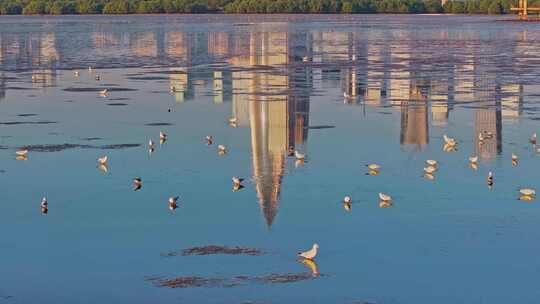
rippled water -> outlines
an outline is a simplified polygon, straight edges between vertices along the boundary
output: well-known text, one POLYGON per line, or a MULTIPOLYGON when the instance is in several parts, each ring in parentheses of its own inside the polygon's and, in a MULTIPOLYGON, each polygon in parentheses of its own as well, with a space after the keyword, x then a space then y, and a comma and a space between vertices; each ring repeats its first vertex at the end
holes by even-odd
POLYGON ((539 202, 518 200, 518 187, 537 187, 540 158, 528 138, 540 128, 540 24, 501 21, 499 17, 433 16, 212 16, 48 17, 1 17, 0 22, 0 197, 0 258, 0 303, 344 303, 535 303, 540 296, 536 283, 539 271, 539 202), (314 263, 298 263, 295 252, 309 248, 317 241, 321 251, 314 263), (422 175, 426 158, 440 161, 433 180, 422 175), (458 139, 457 152, 443 152, 443 133, 458 139), (304 163, 286 155, 290 146, 307 154, 304 163), (242 190, 232 191, 231 176, 245 177, 242 190), (179 208, 170 212, 166 199, 179 194, 179 208), (379 175, 366 175, 369 162, 382 165, 379 175), (393 196, 392 206, 379 203, 379 191, 393 196), (106 171, 96 166, 97 157, 110 156, 106 171), (39 204, 43 195, 50 201, 47 215, 41 213, 39 204), (27 160, 16 160, 15 150, 29 149, 27 160), (133 191, 132 178, 142 177, 142 190, 133 191), (479 155, 477 171, 470 167, 467 157, 479 155), (349 212, 341 202, 345 195, 353 196, 349 212), (488 189, 487 171, 494 171, 494 186, 488 189), (146 142, 152 138, 158 145, 149 155, 146 142), (168 133, 168 141, 159 145, 159 130, 168 133), (217 144, 225 144, 229 153, 218 155, 217 144), (214 145, 205 145, 205 135, 213 135, 214 145), (519 156, 517 167, 510 162, 512 152, 519 156), (491 134, 491 138, 479 142, 478 133, 491 134), (232 116, 238 120, 234 126, 227 123, 232 116), (110 96, 98 96, 105 87, 110 96))

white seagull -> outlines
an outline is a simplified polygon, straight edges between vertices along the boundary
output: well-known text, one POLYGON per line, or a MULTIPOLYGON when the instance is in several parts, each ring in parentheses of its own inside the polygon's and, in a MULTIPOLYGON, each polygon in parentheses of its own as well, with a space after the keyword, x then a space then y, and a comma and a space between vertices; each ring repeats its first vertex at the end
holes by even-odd
POLYGON ((478 160, 478 156, 471 156, 467 159, 471 162, 469 163, 476 164, 478 160))
POLYGON ((379 196, 380 200, 385 201, 391 201, 392 199, 392 197, 388 195, 383 193, 379 193, 379 196))
POLYGON ((313 260, 316 256, 318 252, 319 246, 319 245, 315 243, 310 250, 303 252, 299 252, 298 255, 299 256, 306 259, 313 260))
POLYGON ((429 159, 425 161, 428 165, 434 167, 438 165, 438 161, 429 159))
POLYGON ((455 139, 455 138, 448 137, 445 133, 443 136, 443 138, 444 140, 447 145, 451 146, 455 146, 457 143, 455 139))
POLYGON ((520 194, 526 196, 535 196, 536 194, 535 190, 530 188, 521 188, 523 189, 519 189, 520 194))
POLYGON ((106 165, 108 160, 108 156, 104 156, 97 159, 98 164, 102 165, 106 165))
POLYGON ((511 159, 512 157, 512 161, 517 162, 519 159, 517 155, 513 153, 512 152, 511 159))
POLYGON ((304 160, 305 158, 305 153, 302 153, 297 150, 295 150, 294 154, 297 159, 300 160, 304 160))
POLYGON ((20 149, 22 150, 17 150, 16 153, 17 156, 25 156, 27 155, 29 151, 26 149, 20 149))
POLYGON ((381 166, 377 164, 369 164, 365 166, 369 167, 367 168, 374 171, 377 171, 381 169, 381 166))
POLYGON ((44 197, 43 197, 40 204, 41 208, 46 208, 48 207, 48 203, 46 198, 44 197))

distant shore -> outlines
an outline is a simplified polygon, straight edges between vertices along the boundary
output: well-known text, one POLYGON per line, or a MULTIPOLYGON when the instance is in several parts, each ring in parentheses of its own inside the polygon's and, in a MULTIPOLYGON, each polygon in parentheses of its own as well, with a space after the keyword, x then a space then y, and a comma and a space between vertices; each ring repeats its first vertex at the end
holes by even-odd
POLYGON ((512 4, 511 0, 485 0, 449 1, 443 6, 440 0, 57 0, 53 1, 45 0, 0 0, 0 15, 90 15, 103 14, 107 15, 120 14, 260 14, 399 14, 508 14, 512 4))

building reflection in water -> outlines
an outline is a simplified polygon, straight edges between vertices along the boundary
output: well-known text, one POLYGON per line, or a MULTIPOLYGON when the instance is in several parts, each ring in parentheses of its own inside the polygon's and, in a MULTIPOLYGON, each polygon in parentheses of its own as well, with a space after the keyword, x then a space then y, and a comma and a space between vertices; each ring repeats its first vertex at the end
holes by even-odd
MULTIPOLYGON (((405 145, 411 145, 421 149, 429 143, 428 114, 428 102, 426 92, 424 92, 424 84, 419 83, 419 81, 412 82, 408 93, 409 101, 402 101, 401 110, 401 121, 400 144, 405 145)), ((404 88, 400 87, 400 92, 404 88)))
POLYGON ((488 71, 485 65, 489 63, 487 58, 480 56, 475 56, 474 74, 474 99, 478 108, 474 110, 474 132, 473 136, 475 145, 476 153, 480 158, 485 160, 492 159, 498 154, 502 153, 502 118, 501 111, 500 88, 495 74, 488 71), (479 133, 486 134, 490 134, 490 138, 480 142, 479 133))
POLYGON ((233 114, 238 120, 238 126, 244 126, 249 125, 251 132, 251 143, 254 181, 256 193, 260 207, 268 227, 272 225, 278 211, 282 180, 285 173, 287 158, 287 151, 289 147, 293 147, 305 150, 304 144, 307 139, 309 112, 309 95, 310 73, 304 69, 296 70, 291 66, 293 62, 302 59, 294 53, 304 51, 290 48, 289 40, 296 38, 289 34, 280 32, 268 33, 251 32, 249 36, 249 55, 236 56, 229 60, 231 64, 245 67, 261 65, 282 67, 268 72, 257 72, 245 71, 233 72, 232 86, 234 91, 233 98, 233 114))
MULTIPOLYGON (((263 25, 254 25, 237 30, 205 32, 201 31, 173 31, 162 29, 138 32, 101 29, 75 37, 78 46, 74 48, 69 39, 57 39, 55 32, 33 32, 23 35, 0 33, 0 64, 22 69, 31 68, 34 87, 55 86, 57 63, 79 57, 72 52, 81 52, 99 59, 118 60, 120 64, 137 62, 167 63, 169 82, 174 100, 180 103, 208 94, 207 90, 211 87, 213 103, 231 103, 232 115, 237 118, 237 127, 250 127, 252 157, 257 197, 268 226, 272 225, 278 209, 281 185, 287 165, 287 150, 292 147, 305 151, 309 125, 310 95, 315 88, 323 92, 341 88, 340 93, 349 97, 347 101, 373 107, 392 105, 400 114, 400 145, 422 148, 429 143, 429 127, 446 127, 455 103, 470 103, 475 106, 473 136, 477 154, 483 159, 491 159, 502 151, 502 121, 510 123, 520 118, 527 90, 538 91, 536 87, 504 79, 496 61, 499 56, 485 56, 489 49, 479 49, 475 44, 467 44, 461 52, 454 52, 445 44, 429 46, 435 53, 450 58, 444 65, 433 64, 416 44, 413 32, 405 30, 380 31, 374 30, 354 32, 317 28, 307 31, 297 32, 286 23, 273 23, 270 30, 263 25), (480 145, 477 138, 480 132, 492 133, 494 138, 480 145)), ((518 36, 507 62, 502 66, 515 68, 512 74, 520 74, 519 69, 526 68, 532 55, 540 54, 539 47, 532 44, 525 31, 518 36)), ((441 31, 441 41, 479 40, 476 34, 441 31)), ((0 77, 0 100, 6 97, 6 77, 0 77)))

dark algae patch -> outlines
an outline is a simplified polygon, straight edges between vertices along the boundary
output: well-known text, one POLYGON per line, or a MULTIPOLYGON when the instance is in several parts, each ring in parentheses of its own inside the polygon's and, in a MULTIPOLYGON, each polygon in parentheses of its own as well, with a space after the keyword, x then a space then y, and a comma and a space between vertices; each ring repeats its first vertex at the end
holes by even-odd
POLYGON ((239 247, 228 247, 222 246, 211 245, 207 246, 188 248, 183 250, 179 252, 170 252, 161 255, 167 257, 180 255, 184 256, 201 255, 212 255, 217 254, 236 255, 240 255, 259 256, 264 254, 263 251, 255 248, 239 247))
POLYGON ((27 113, 22 113, 24 114, 19 114, 16 116, 23 117, 29 117, 36 116, 39 114, 27 113))

